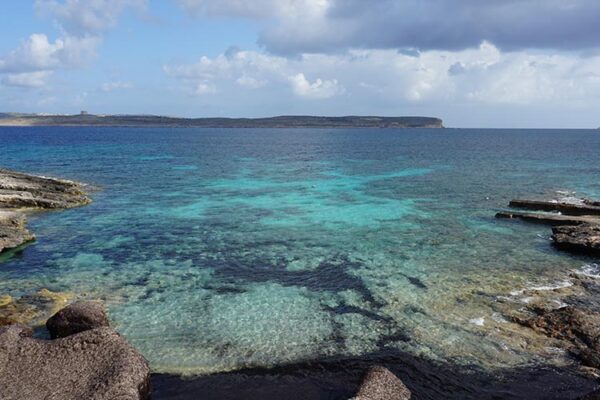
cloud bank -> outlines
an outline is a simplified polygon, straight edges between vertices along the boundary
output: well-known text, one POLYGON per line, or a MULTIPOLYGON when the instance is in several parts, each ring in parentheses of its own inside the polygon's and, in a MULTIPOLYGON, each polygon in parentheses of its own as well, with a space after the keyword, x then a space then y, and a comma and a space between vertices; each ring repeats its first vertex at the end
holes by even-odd
POLYGON ((503 50, 542 49, 557 49, 580 50, 600 47, 600 2, 596 0, 376 0, 372 1, 356 0, 259 0, 255 2, 247 2, 236 0, 178 0, 178 4, 192 15, 243 17, 263 21, 259 41, 268 51, 278 54, 331 53, 351 49, 402 49, 433 50, 459 50, 478 47, 484 41, 491 43, 503 50))

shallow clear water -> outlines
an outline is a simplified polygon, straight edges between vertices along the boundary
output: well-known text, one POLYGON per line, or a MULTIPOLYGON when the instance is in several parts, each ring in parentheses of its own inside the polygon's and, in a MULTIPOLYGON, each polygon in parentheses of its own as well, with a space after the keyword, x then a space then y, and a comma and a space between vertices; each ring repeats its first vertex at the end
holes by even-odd
POLYGON ((589 197, 600 197, 600 134, 595 131, 470 130, 302 130, 135 129, 115 128, 0 128, 0 165, 17 170, 76 179, 98 186, 92 206, 30 216, 30 226, 40 239, 21 253, 0 259, 0 295, 23 296, 43 288, 106 301, 118 330, 146 355, 156 372, 206 373, 348 355, 359 356, 382 350, 399 350, 434 359, 493 368, 536 362, 555 362, 556 354, 535 346, 531 334, 507 322, 502 314, 508 309, 522 307, 526 300, 521 288, 563 285, 569 272, 594 261, 556 252, 550 245, 548 227, 496 220, 493 215, 515 197, 550 197, 565 189, 589 197))

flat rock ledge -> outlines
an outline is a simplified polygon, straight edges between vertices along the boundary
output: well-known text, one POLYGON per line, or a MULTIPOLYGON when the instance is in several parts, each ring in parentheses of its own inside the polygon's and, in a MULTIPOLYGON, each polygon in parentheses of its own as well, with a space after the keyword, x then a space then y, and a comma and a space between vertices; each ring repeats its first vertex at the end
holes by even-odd
POLYGON ((95 315, 90 315, 88 321, 97 321, 88 325, 92 328, 75 334, 54 340, 33 339, 31 329, 21 325, 13 325, 0 329, 0 398, 4 400, 77 400, 81 399, 102 400, 140 400, 149 398, 150 388, 150 372, 147 361, 113 329, 104 325, 105 321, 96 319, 99 304, 80 304, 69 312, 61 312, 61 322, 79 324, 83 313, 90 310, 95 315), (72 315, 74 320, 69 320, 72 315))
POLYGON ((0 210, 0 253, 5 249, 12 249, 35 239, 35 236, 26 229, 26 219, 24 215, 16 212, 9 212, 0 210))
POLYGON ((410 400, 412 395, 410 391, 399 378, 386 368, 379 366, 374 366, 367 372, 357 393, 353 400, 410 400))
POLYGON ((562 250, 593 255, 600 255, 600 225, 588 224, 580 224, 582 225, 566 226, 556 226, 552 228, 552 238, 555 246, 562 250))
POLYGON ((549 337, 562 341, 563 347, 567 350, 585 366, 598 369, 600 366, 600 313, 589 310, 570 306, 557 309, 547 309, 539 307, 533 307, 529 309, 534 315, 529 318, 523 318, 513 317, 512 320, 519 324, 530 328, 549 337))
POLYGON ((91 203, 83 188, 83 184, 71 181, 25 174, 4 169, 0 169, 0 252, 18 247, 36 238, 26 228, 26 218, 22 212, 26 210, 41 210, 73 208, 91 203))
POLYGON ((600 255, 600 202, 587 199, 580 199, 575 203, 568 203, 555 201, 522 200, 516 199, 509 202, 509 207, 537 211, 535 213, 516 211, 501 211, 496 214, 496 218, 520 219, 528 222, 552 224, 552 238, 554 246, 561 250, 595 256, 600 255))

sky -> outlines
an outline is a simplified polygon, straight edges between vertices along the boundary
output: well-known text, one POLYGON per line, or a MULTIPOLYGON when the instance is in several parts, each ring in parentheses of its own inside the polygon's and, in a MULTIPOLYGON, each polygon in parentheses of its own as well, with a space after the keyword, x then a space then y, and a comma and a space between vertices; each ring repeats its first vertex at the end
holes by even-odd
POLYGON ((82 110, 97 114, 154 114, 190 117, 260 117, 280 115, 416 115, 441 117, 449 127, 599 128, 600 122, 600 0, 160 0, 7 0, 0 2, 0 112, 77 113, 82 110))

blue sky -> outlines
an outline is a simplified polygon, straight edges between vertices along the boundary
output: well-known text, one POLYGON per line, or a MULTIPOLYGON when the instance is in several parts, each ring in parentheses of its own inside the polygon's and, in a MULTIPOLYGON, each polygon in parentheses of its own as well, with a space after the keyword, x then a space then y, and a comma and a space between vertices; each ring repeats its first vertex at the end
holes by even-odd
POLYGON ((0 14, 0 111, 75 113, 83 109, 93 113, 137 113, 182 116, 268 116, 285 114, 358 115, 425 115, 443 117, 447 126, 472 127, 571 127, 594 128, 600 126, 600 4, 597 0, 259 0, 38 0, 3 2, 0 14))

